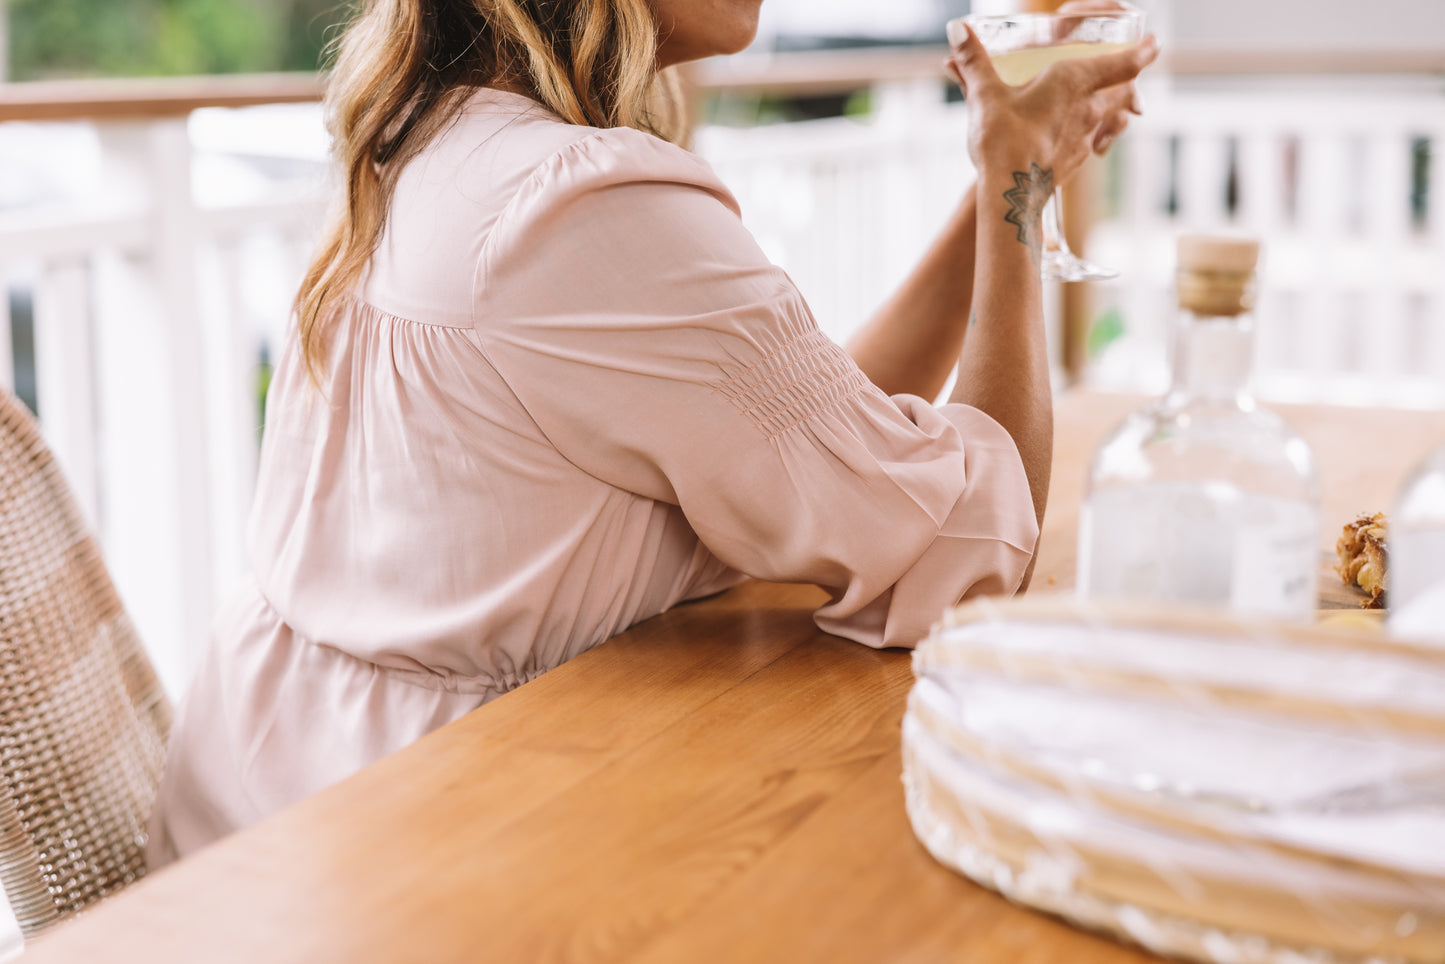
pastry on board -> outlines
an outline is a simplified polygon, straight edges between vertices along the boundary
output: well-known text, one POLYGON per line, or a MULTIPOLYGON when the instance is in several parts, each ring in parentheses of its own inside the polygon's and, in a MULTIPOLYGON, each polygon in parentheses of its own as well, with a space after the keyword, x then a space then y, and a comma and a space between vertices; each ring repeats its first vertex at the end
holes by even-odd
POLYGON ((1336 569, 1346 585, 1359 588, 1370 597, 1361 603, 1362 608, 1381 609, 1386 606, 1388 552, 1386 538, 1386 516, 1382 511, 1374 514, 1362 513, 1353 521, 1345 525, 1336 547, 1338 558, 1336 569))

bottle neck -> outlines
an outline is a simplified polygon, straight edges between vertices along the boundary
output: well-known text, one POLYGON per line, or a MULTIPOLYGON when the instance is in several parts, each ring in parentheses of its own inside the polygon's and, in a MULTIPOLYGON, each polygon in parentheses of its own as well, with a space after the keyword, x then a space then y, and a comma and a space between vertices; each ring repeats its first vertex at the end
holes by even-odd
POLYGON ((1254 345, 1253 287, 1251 278, 1194 275, 1180 272, 1180 308, 1173 339, 1173 374, 1170 398, 1177 402, 1193 399, 1234 403, 1244 407, 1252 405, 1249 387, 1254 345))

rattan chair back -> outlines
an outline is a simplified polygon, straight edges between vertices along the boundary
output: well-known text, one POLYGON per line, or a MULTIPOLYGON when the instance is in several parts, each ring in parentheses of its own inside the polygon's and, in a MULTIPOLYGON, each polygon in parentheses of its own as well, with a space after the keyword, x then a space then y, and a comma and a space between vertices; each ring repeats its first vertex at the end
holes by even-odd
POLYGON ((0 880, 23 932, 30 937, 145 874, 146 826, 160 776, 172 710, 122 605, 61 472, 29 412, 14 396, 0 389, 0 880))

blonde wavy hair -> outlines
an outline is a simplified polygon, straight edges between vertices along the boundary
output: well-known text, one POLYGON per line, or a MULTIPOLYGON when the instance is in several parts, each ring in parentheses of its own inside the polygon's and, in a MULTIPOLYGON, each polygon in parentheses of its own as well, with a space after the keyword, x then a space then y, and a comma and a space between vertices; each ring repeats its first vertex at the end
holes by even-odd
POLYGON ((657 70, 657 27, 646 0, 364 0, 359 13, 337 42, 326 98, 327 121, 341 181, 337 200, 315 256, 303 278, 295 304, 302 355, 314 382, 319 380, 327 323, 351 296, 381 238, 399 172, 452 118, 469 92, 484 85, 527 93, 569 123, 605 128, 631 126, 673 141, 683 138, 683 110, 672 70, 657 70))

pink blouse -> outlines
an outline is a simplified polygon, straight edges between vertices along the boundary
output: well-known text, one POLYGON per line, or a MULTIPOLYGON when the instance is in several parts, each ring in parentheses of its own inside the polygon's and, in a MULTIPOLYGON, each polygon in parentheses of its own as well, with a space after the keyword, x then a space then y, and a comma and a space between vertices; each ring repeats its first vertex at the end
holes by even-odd
POLYGON ((800 293, 742 226, 735 202, 702 159, 636 130, 569 126, 526 97, 486 89, 401 175, 384 236, 356 302, 331 328, 319 394, 309 382, 294 336, 283 349, 270 392, 258 487, 248 538, 254 581, 217 620, 211 646, 179 712, 152 829, 155 863, 186 853, 328 785, 652 615, 750 576, 823 585, 832 597, 815 617, 820 628, 872 646, 913 645, 945 607, 973 594, 1015 591, 1038 534, 1023 467, 1010 436, 977 409, 882 394, 816 325, 800 293))

